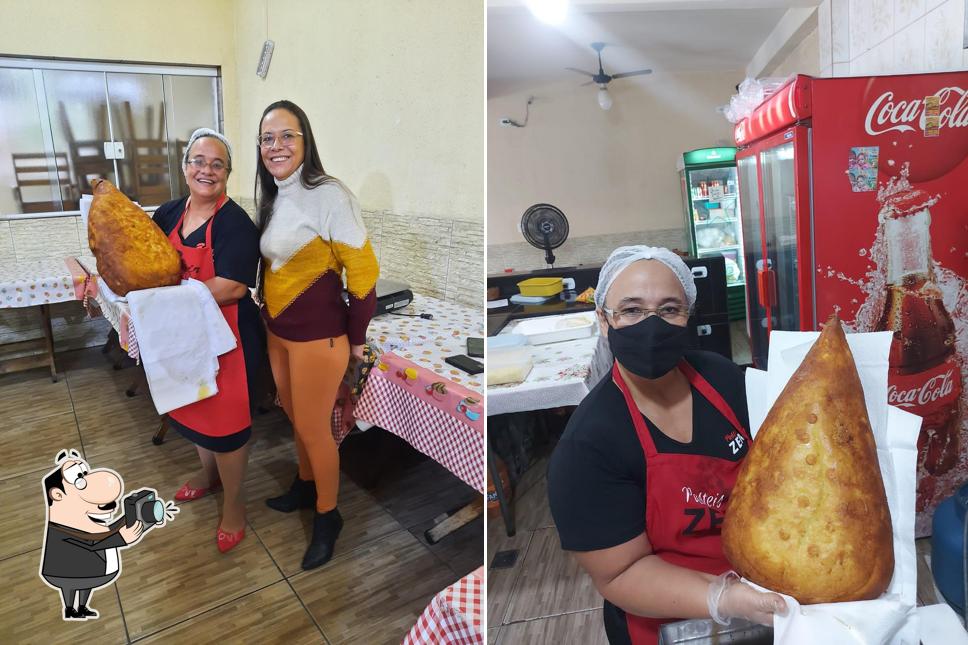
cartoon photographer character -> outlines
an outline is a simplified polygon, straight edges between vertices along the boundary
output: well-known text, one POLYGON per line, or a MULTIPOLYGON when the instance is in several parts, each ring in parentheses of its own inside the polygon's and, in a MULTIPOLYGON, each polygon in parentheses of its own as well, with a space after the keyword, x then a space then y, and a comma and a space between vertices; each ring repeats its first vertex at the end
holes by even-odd
POLYGON ((93 590, 112 583, 121 572, 119 550, 137 542, 148 529, 171 520, 178 511, 172 502, 162 503, 152 489, 143 489, 127 496, 123 503, 123 514, 115 519, 124 485, 120 476, 112 470, 104 468, 92 470, 76 450, 60 451, 55 460, 57 467, 43 478, 43 484, 47 505, 47 520, 40 575, 46 584, 62 593, 64 608, 64 620, 85 620, 98 617, 98 613, 87 606, 93 590))

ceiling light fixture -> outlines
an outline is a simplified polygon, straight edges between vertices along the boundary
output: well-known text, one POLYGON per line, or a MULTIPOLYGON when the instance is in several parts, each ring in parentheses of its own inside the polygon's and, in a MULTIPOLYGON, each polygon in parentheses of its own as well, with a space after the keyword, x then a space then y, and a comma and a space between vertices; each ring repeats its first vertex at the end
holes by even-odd
POLYGON ((540 21, 553 26, 561 25, 567 17, 569 4, 569 0, 526 0, 525 4, 534 16, 540 21))
POLYGON ((613 101, 606 87, 603 84, 597 92, 597 97, 598 103, 601 109, 606 111, 610 109, 613 105, 613 101))

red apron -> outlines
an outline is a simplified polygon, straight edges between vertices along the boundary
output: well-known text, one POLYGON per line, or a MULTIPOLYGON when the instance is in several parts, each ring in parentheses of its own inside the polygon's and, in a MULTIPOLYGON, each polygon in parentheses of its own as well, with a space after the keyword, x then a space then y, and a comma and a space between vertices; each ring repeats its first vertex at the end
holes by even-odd
MULTIPOLYGON (((641 412, 636 405, 616 363, 612 371, 613 379, 622 392, 646 457, 646 533, 655 554, 669 563, 718 576, 731 568, 721 549, 721 527, 729 496, 736 479, 741 463, 710 456, 658 453, 641 412)), ((703 396, 731 423, 736 430, 723 438, 737 451, 751 439, 723 397, 684 360, 677 365, 691 385, 703 396)), ((647 618, 626 613, 628 627, 632 643, 638 645, 657 643, 659 626, 674 619, 647 618)))
MULTIPOLYGON (((245 364, 238 326, 238 305, 235 303, 219 307, 235 338, 237 345, 233 350, 218 357, 219 369, 216 378, 218 394, 168 412, 170 417, 190 429, 208 436, 219 437, 230 435, 243 430, 251 424, 245 364)), ((205 243, 192 247, 186 246, 181 239, 180 232, 189 202, 168 238, 182 257, 184 267, 182 279, 192 278, 204 282, 216 277, 212 241, 212 233, 215 217, 227 198, 224 194, 215 205, 215 214, 206 224, 205 243)))

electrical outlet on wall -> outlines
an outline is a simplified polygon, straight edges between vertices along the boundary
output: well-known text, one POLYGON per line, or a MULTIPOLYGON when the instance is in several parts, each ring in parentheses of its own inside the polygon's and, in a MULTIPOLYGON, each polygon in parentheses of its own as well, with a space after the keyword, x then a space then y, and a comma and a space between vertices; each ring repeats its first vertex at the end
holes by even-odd
POLYGON ((124 146, 123 142, 117 141, 108 141, 103 142, 104 156, 105 159, 125 159, 125 154, 124 146))

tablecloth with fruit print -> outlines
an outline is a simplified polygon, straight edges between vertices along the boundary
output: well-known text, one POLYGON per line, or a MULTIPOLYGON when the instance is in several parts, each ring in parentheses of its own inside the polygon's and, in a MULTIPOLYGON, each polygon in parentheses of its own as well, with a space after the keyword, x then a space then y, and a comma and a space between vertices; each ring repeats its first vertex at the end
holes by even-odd
POLYGON ((402 312, 416 317, 388 314, 374 318, 368 329, 368 341, 384 350, 371 372, 353 414, 357 419, 383 428, 397 435, 445 467, 468 484, 483 493, 484 489, 484 435, 483 374, 472 376, 445 363, 444 357, 466 353, 466 337, 484 337, 484 312, 429 297, 415 295, 412 305, 402 312), (432 314, 433 320, 419 318, 421 313, 432 314))
POLYGON ((42 259, 0 262, 0 308, 16 308, 58 303, 77 299, 73 276, 65 258, 46 258, 42 259))

